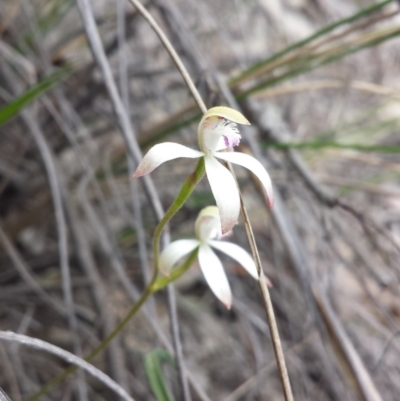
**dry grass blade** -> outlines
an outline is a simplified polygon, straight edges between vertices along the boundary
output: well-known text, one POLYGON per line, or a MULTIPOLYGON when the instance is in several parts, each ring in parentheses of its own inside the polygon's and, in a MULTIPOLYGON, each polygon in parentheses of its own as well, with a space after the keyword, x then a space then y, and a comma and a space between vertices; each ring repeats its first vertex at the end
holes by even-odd
MULTIPOLYGON (((79 225, 78 213, 71 199, 66 199, 66 205, 69 212, 69 217, 71 221, 71 225, 75 235, 75 239, 77 243, 77 252, 83 266, 92 284, 94 298, 97 304, 97 308, 104 323, 104 338, 110 333, 117 324, 117 320, 114 312, 110 307, 106 297, 107 292, 104 284, 91 251, 90 246, 84 232, 82 225, 79 225)), ((110 344, 108 351, 110 356, 111 373, 112 371, 115 375, 117 382, 126 388, 126 373, 124 366, 123 350, 121 345, 117 340, 110 344)))
POLYGON ((198 106, 203 113, 206 113, 207 108, 203 100, 197 90, 193 82, 180 58, 176 52, 174 48, 162 30, 157 23, 143 5, 137 0, 128 0, 133 6, 137 8, 144 17, 155 31, 176 65, 198 106))
MULTIPOLYGON (((73 295, 71 281, 71 276, 68 252, 68 233, 62 197, 60 172, 58 171, 53 153, 37 121, 33 109, 26 109, 21 112, 21 116, 25 124, 35 141, 44 163, 48 179, 53 202, 57 227, 59 255, 61 272, 64 301, 69 325, 73 336, 74 350, 78 356, 82 355, 80 340, 77 333, 78 329, 78 324, 75 312, 73 295)), ((11 88, 15 94, 19 92, 17 76, 13 76, 12 72, 8 70, 7 66, 2 66, 3 73, 9 77, 11 88)), ((78 389, 80 400, 86 401, 86 386, 84 382, 84 378, 80 374, 78 382, 78 389)))
MULTIPOLYGON (((312 58, 316 55, 321 56, 327 56, 336 52, 351 43, 354 44, 359 44, 372 36, 376 36, 375 32, 369 33, 371 34, 362 35, 358 38, 352 38, 351 35, 358 30, 371 26, 375 23, 384 20, 389 19, 398 14, 397 10, 368 18, 367 21, 362 21, 351 26, 342 32, 325 37, 319 40, 314 43, 312 42, 283 57, 269 63, 255 71, 251 74, 247 75, 240 80, 235 80, 235 86, 246 81, 256 78, 285 66, 290 65, 303 57, 312 58), (337 45, 334 44, 344 38, 344 42, 337 45), (332 44, 332 47, 327 46, 332 44)), ((397 27, 388 29, 397 29, 397 27)))
POLYGON ((400 93, 395 89, 385 86, 362 81, 350 81, 346 82, 338 80, 319 80, 315 81, 310 81, 306 83, 301 83, 286 85, 276 88, 266 89, 254 94, 253 98, 264 98, 279 96, 301 92, 306 92, 332 88, 349 88, 383 96, 393 97, 395 99, 400 99, 400 93))
MULTIPOLYGON (((115 337, 93 363, 139 401, 153 396, 142 361, 147 352, 161 346, 179 362, 162 369, 174 399, 233 400, 284 399, 268 322, 257 281, 251 279, 236 261, 220 255, 233 295, 232 310, 226 311, 208 288, 196 262, 174 285, 175 292, 160 291, 146 302, 133 320, 124 318, 150 278, 154 262, 149 247, 158 218, 156 203, 169 207, 194 164, 192 160, 172 160, 142 180, 128 180, 148 147, 167 140, 197 149, 196 126, 202 114, 176 66, 183 63, 207 107, 224 104, 241 111, 253 126, 240 127, 241 143, 236 150, 254 156, 267 168, 275 187, 275 208, 270 212, 258 178, 233 165, 252 227, 240 223, 226 241, 238 244, 251 254, 245 228, 253 230, 264 272, 272 286, 264 297, 273 306, 295 401, 359 400, 364 398, 338 341, 334 350, 311 287, 329 296, 332 308, 382 400, 397 401, 400 388, 398 377, 400 311, 399 222, 399 93, 398 82, 399 2, 392 0, 333 2, 277 1, 224 1, 166 0, 140 1, 153 18, 153 26, 126 0, 111 2, 88 1, 93 18, 89 35, 75 0, 0 0, 0 194, 0 326, 15 333, 38 338, 77 355, 63 294, 57 221, 46 166, 29 127, 18 113, 27 108, 30 124, 38 126, 57 167, 67 232, 68 258, 78 338, 86 355, 110 335, 115 337), (179 59, 174 61, 159 38, 170 41, 179 59), (155 20, 165 35, 158 36, 153 28, 155 20), (150 193, 149 176, 157 193, 150 193)), ((56 375, 65 370, 65 360, 15 344, 0 345, 0 386, 14 401, 43 399, 84 400, 77 392, 78 376, 56 375)), ((204 207, 215 203, 206 179, 202 180, 169 224, 173 241, 193 237, 193 220, 204 207)), ((121 398, 80 369, 85 378, 89 398, 121 398)), ((160 247, 169 240, 167 229, 160 247)))
MULTIPOLYGON (((245 223, 246 231, 252 251, 256 263, 259 276, 259 283, 266 313, 271 332, 271 336, 273 344, 279 372, 282 384, 284 396, 286 401, 293 401, 293 396, 279 334, 273 308, 262 267, 260 258, 255 240, 245 207, 241 200, 241 212, 245 223)), ((202 112, 205 113, 207 109, 198 92, 179 57, 166 37, 158 25, 144 7, 136 0, 128 0, 135 5, 155 30, 183 76, 188 87, 202 112)), ((235 177, 235 173, 230 165, 231 174, 235 177)))
POLYGON ((3 401, 11 401, 11 400, 5 392, 0 388, 0 400, 3 401))
MULTIPOLYGON (((18 252, 1 227, 0 228, 0 241, 2 244, 4 249, 9 256, 15 267, 20 275, 30 288, 34 291, 47 303, 59 313, 67 317, 68 315, 67 311, 64 305, 47 294, 46 292, 35 279, 30 272, 22 259, 21 255, 18 252)), ((83 317, 87 318, 89 317, 84 315, 83 317)))
MULTIPOLYGON (((243 200, 241 200, 241 211, 249 241, 256 264, 259 276, 259 284, 270 329, 272 341, 281 381, 285 398, 286 401, 293 401, 294 399, 287 369, 283 350, 276 320, 272 302, 269 292, 259 253, 257 249, 255 240, 250 221, 246 210, 244 206, 243 200)), ((233 171, 231 166, 229 166, 232 172, 233 171)))
POLYGON ((127 401, 134 401, 134 399, 120 386, 108 376, 95 367, 79 357, 54 345, 38 339, 8 331, 0 331, 0 339, 5 341, 16 342, 34 348, 39 349, 57 356, 69 363, 73 364, 84 370, 96 378, 112 390, 123 399, 127 401))
MULTIPOLYGON (((135 136, 133 128, 120 96, 108 61, 103 47, 90 4, 88 0, 79 0, 77 3, 83 20, 85 29, 93 55, 101 70, 103 75, 104 82, 111 100, 117 121, 131 157, 136 163, 143 158, 135 136)), ((150 177, 146 176, 143 179, 145 187, 155 214, 160 221, 163 215, 163 209, 155 187, 150 177)))
POLYGON ((338 360, 345 363, 346 367, 344 374, 347 376, 347 372, 350 372, 351 378, 350 380, 364 401, 382 401, 382 398, 365 366, 350 339, 349 338, 326 297, 325 297, 314 289, 314 295, 317 302, 318 308, 329 332, 334 347, 341 356, 338 360))

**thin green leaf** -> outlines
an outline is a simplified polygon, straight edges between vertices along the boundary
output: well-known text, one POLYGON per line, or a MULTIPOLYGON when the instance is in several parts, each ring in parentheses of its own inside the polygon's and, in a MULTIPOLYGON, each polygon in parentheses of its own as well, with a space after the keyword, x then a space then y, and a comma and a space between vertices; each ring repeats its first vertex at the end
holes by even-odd
MULTIPOLYGON (((378 38, 375 38, 365 43, 352 47, 347 47, 337 53, 327 57, 313 57, 310 55, 308 59, 309 63, 297 65, 292 69, 272 78, 271 77, 257 84, 245 91, 239 93, 235 95, 236 100, 241 101, 247 98, 254 93, 281 82, 295 77, 320 67, 339 60, 347 56, 355 53, 364 49, 376 46, 386 41, 399 36, 400 34, 400 27, 396 31, 378 38)), ((180 129, 189 125, 194 121, 200 118, 202 114, 197 114, 174 124, 156 133, 155 135, 141 143, 142 149, 155 143, 180 129)))
POLYGON ((67 77, 72 73, 72 68, 68 67, 61 69, 57 70, 53 73, 41 81, 37 84, 27 90, 22 94, 16 98, 0 110, 0 126, 6 122, 14 116, 25 107, 50 89, 55 85, 59 83, 67 77))
POLYGON ((174 400, 171 394, 165 381, 163 372, 161 366, 162 363, 168 363, 174 366, 174 361, 168 352, 162 349, 156 349, 144 356, 144 363, 145 371, 149 381, 152 390, 157 400, 158 401, 172 401, 174 400))
POLYGON ((248 69, 244 71, 237 76, 230 80, 229 84, 233 86, 236 82, 246 78, 246 76, 250 75, 256 71, 260 68, 280 58, 294 50, 305 45, 318 38, 330 32, 338 27, 355 21, 361 18, 371 14, 379 10, 383 7, 392 2, 394 0, 386 0, 379 3, 370 6, 350 16, 335 22, 324 27, 316 32, 310 36, 291 45, 279 52, 255 64, 248 69))
POLYGON ((42 34, 46 34, 59 25, 63 19, 75 4, 74 0, 59 0, 52 2, 51 6, 45 15, 41 16, 37 22, 37 26, 41 29, 42 34))
POLYGON ((357 52, 377 45, 400 35, 400 26, 398 30, 382 37, 374 39, 366 43, 350 48, 348 48, 331 56, 314 60, 311 58, 309 63, 301 66, 299 68, 291 70, 280 75, 266 80, 254 86, 247 90, 240 93, 235 98, 240 101, 261 90, 271 86, 288 79, 292 78, 320 67, 339 60, 347 56, 357 52))
POLYGON ((197 258, 198 252, 198 247, 188 257, 183 264, 173 269, 168 277, 166 276, 160 276, 157 280, 152 286, 152 292, 155 292, 166 287, 166 286, 174 281, 183 275, 191 266, 197 258))
POLYGON ((284 143, 269 141, 264 141, 262 144, 263 147, 268 148, 273 148, 286 150, 287 149, 314 149, 331 148, 351 150, 355 150, 365 152, 376 152, 392 154, 400 153, 400 146, 392 145, 366 145, 355 143, 351 144, 347 144, 335 142, 321 141, 308 141, 288 143, 284 143))

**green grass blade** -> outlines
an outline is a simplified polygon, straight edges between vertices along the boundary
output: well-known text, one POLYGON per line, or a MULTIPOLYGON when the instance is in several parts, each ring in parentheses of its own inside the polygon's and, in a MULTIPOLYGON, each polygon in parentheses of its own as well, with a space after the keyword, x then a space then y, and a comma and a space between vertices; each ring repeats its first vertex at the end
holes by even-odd
POLYGON ((42 34, 46 34, 59 25, 63 18, 70 10, 74 6, 75 0, 57 0, 52 3, 50 8, 46 15, 41 16, 37 22, 37 26, 41 29, 42 34))
POLYGON ((172 396, 165 381, 161 366, 162 362, 167 362, 173 365, 174 361, 168 352, 162 349, 156 349, 144 356, 144 363, 145 371, 149 381, 152 390, 157 400, 158 401, 174 401, 172 396))
POLYGON ((259 68, 264 66, 269 63, 274 61, 296 49, 303 46, 320 37, 330 32, 338 27, 355 21, 379 10, 383 7, 395 0, 386 0, 379 3, 375 4, 363 9, 356 13, 352 15, 341 20, 335 22, 324 27, 308 37, 291 45, 283 50, 255 64, 248 69, 244 71, 237 76, 230 80, 229 84, 234 85, 238 81, 244 79, 249 75, 255 72, 259 68))
POLYGON ((289 142, 285 143, 270 141, 263 141, 261 145, 265 148, 272 148, 285 150, 290 149, 317 149, 330 148, 350 150, 355 150, 365 152, 377 152, 382 153, 395 154, 400 153, 400 146, 392 145, 366 145, 357 143, 349 144, 327 141, 322 141, 317 141, 289 142))
POLYGON ((57 70, 49 76, 45 78, 37 84, 27 90, 22 94, 16 98, 0 110, 0 126, 6 122, 14 116, 25 107, 50 89, 55 85, 59 83, 67 77, 72 73, 72 69, 69 67, 57 70))
POLYGON ((312 57, 310 63, 284 73, 276 77, 271 78, 255 85, 254 87, 242 92, 236 96, 236 99, 240 101, 261 90, 283 81, 313 70, 320 67, 339 60, 349 55, 365 49, 371 47, 375 46, 390 39, 392 39, 400 35, 400 26, 397 31, 388 35, 372 40, 368 42, 352 48, 348 48, 334 55, 312 62, 312 57))
MULTIPOLYGON (((388 40, 400 36, 400 25, 397 31, 369 41, 360 45, 349 48, 347 47, 337 53, 327 57, 314 57, 310 55, 306 60, 309 64, 298 64, 296 68, 287 71, 275 77, 269 78, 257 84, 245 91, 239 93, 235 95, 236 100, 240 101, 245 99, 256 92, 257 92, 281 82, 295 77, 320 67, 339 60, 349 55, 370 47, 375 46, 388 40)), ((180 129, 189 125, 194 121, 201 119, 201 114, 191 116, 171 125, 165 129, 161 130, 156 134, 150 138, 141 142, 142 149, 154 144, 164 138, 180 129)))

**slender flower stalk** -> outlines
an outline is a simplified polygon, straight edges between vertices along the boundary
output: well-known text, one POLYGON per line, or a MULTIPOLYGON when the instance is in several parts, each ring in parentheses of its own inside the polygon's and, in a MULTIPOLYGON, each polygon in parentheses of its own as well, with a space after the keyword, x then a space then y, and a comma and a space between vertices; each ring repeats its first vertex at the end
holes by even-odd
POLYGON ((132 178, 140 177, 151 172, 164 162, 182 157, 189 158, 204 158, 205 169, 210 186, 220 212, 222 234, 229 232, 237 222, 240 210, 240 198, 238 189, 234 178, 227 168, 216 159, 240 165, 248 169, 258 177, 266 192, 270 208, 273 208, 273 194, 271 181, 267 172, 260 162, 251 156, 243 153, 234 152, 233 148, 239 144, 241 137, 237 128, 237 124, 250 125, 248 121, 239 111, 223 106, 210 108, 203 116, 198 127, 198 139, 200 151, 189 148, 180 144, 169 142, 158 144, 151 148, 140 163, 132 178))
MULTIPOLYGON (((217 178, 212 181, 210 175, 214 169, 220 178, 227 178, 226 172, 221 173, 221 168, 228 170, 216 160, 216 157, 233 163, 239 164, 249 169, 259 178, 267 192, 270 208, 273 204, 272 187, 268 174, 259 162, 249 156, 231 152, 238 160, 228 160, 229 154, 221 150, 231 150, 239 144, 240 136, 236 128, 236 124, 250 124, 238 111, 222 107, 218 107, 206 111, 206 107, 181 60, 159 26, 138 0, 129 0, 146 19, 159 36, 163 44, 172 57, 204 115, 199 126, 199 134, 200 154, 181 155, 176 147, 170 157, 155 163, 151 160, 145 160, 148 156, 143 159, 132 178, 136 178, 148 173, 164 162, 179 157, 201 158, 194 173, 187 179, 178 196, 158 226, 153 241, 153 250, 156 256, 153 277, 150 284, 146 288, 138 301, 119 324, 96 349, 87 356, 88 361, 104 349, 123 328, 142 306, 151 294, 167 285, 186 271, 195 259, 200 250, 200 246, 192 252, 183 265, 172 270, 169 277, 158 277, 158 255, 159 239, 163 228, 184 203, 206 170, 215 199, 221 211, 221 217, 222 233, 228 233, 236 222, 239 213, 240 195, 232 174, 228 179, 229 183, 219 182, 217 178), (224 186, 229 188, 231 192, 226 192, 227 196, 234 194, 234 206, 225 208, 223 196, 224 186), (211 144, 215 143, 213 135, 208 135, 213 131, 220 136, 225 146, 221 148, 218 140, 215 147, 207 145, 206 141, 210 140, 211 144), (215 185, 221 185, 220 191, 215 185), (142 166, 142 171, 138 170, 142 166)), ((36 400, 40 395, 45 393, 56 383, 60 382, 77 369, 70 368, 49 383, 33 396, 30 401, 36 400)), ((281 377, 284 383, 289 381, 282 353, 281 360, 283 365, 277 361, 281 377)), ((101 66, 108 65, 101 57, 103 50, 100 43, 99 47, 94 46, 94 51, 101 66)), ((269 324, 274 326, 271 332, 274 344, 279 338, 275 321, 268 318, 269 324)), ((289 386, 283 385, 286 401, 294 400, 289 386)), ((93 39, 97 32, 93 21, 89 21, 88 25, 95 29, 88 30, 89 39, 93 39)), ((254 238, 249 238, 256 258, 257 252, 254 238)), ((273 313, 272 306, 268 293, 269 315, 273 313)), ((259 270, 261 279, 263 276, 262 270, 259 270)), ((153 152, 153 156, 157 156, 157 152, 153 152)), ((260 268, 260 260, 256 264, 260 268)), ((245 221, 246 229, 249 224, 245 221)), ((89 11, 91 7, 86 7, 89 11)))
POLYGON ((154 271, 153 276, 154 280, 157 276, 159 267, 158 259, 159 261, 159 248, 160 238, 163 230, 169 221, 184 204, 191 194, 197 184, 202 178, 205 172, 204 163, 203 159, 200 159, 198 163, 194 172, 186 179, 173 203, 166 212, 159 224, 157 226, 154 233, 152 245, 153 249, 153 255, 154 271))
POLYGON ((177 262, 185 256, 195 251, 197 252, 199 265, 209 286, 218 299, 230 310, 232 302, 232 295, 228 281, 220 260, 214 252, 212 248, 222 252, 231 257, 244 267, 251 276, 258 280, 258 273, 254 262, 252 258, 244 249, 233 243, 224 241, 220 241, 223 237, 221 230, 221 224, 219 211, 216 206, 210 206, 205 208, 200 212, 195 224, 196 239, 188 239, 178 240, 169 244, 160 255, 159 264, 160 271, 169 277, 173 267, 177 262))

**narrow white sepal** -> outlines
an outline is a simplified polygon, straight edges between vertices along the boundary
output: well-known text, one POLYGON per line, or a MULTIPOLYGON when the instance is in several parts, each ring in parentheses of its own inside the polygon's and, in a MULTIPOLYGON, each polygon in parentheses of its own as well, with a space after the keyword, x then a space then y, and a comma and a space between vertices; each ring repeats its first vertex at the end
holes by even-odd
POLYGON ((208 245, 201 245, 199 249, 198 258, 201 269, 208 284, 215 295, 229 310, 232 304, 232 296, 229 284, 225 273, 222 265, 219 259, 216 255, 211 249, 208 245))
POLYGON ((240 165, 250 170, 259 179, 263 186, 266 192, 268 200, 269 206, 272 210, 274 200, 273 195, 273 190, 271 181, 270 177, 268 173, 264 167, 258 160, 251 156, 243 153, 237 152, 218 152, 214 153, 215 158, 216 157, 232 163, 240 165))
POLYGON ((222 234, 225 234, 230 231, 237 222, 240 210, 240 201, 238 189, 235 181, 229 170, 220 163, 211 155, 205 155, 205 167, 208 180, 220 213, 222 234))
POLYGON ((256 279, 258 279, 258 274, 255 263, 253 259, 248 252, 239 246, 233 243, 221 241, 210 240, 209 243, 212 247, 224 253, 230 257, 235 260, 246 269, 249 274, 256 279))
POLYGON ((159 268, 162 273, 167 276, 169 275, 174 265, 183 257, 191 252, 199 246, 199 241, 195 239, 190 239, 186 240, 179 240, 171 243, 164 248, 160 255, 159 262, 159 268))
POLYGON ((151 172, 163 163, 180 157, 187 158, 198 158, 204 156, 204 153, 187 147, 183 145, 175 143, 168 142, 154 145, 144 157, 140 163, 132 178, 137 178, 142 176, 151 172))

